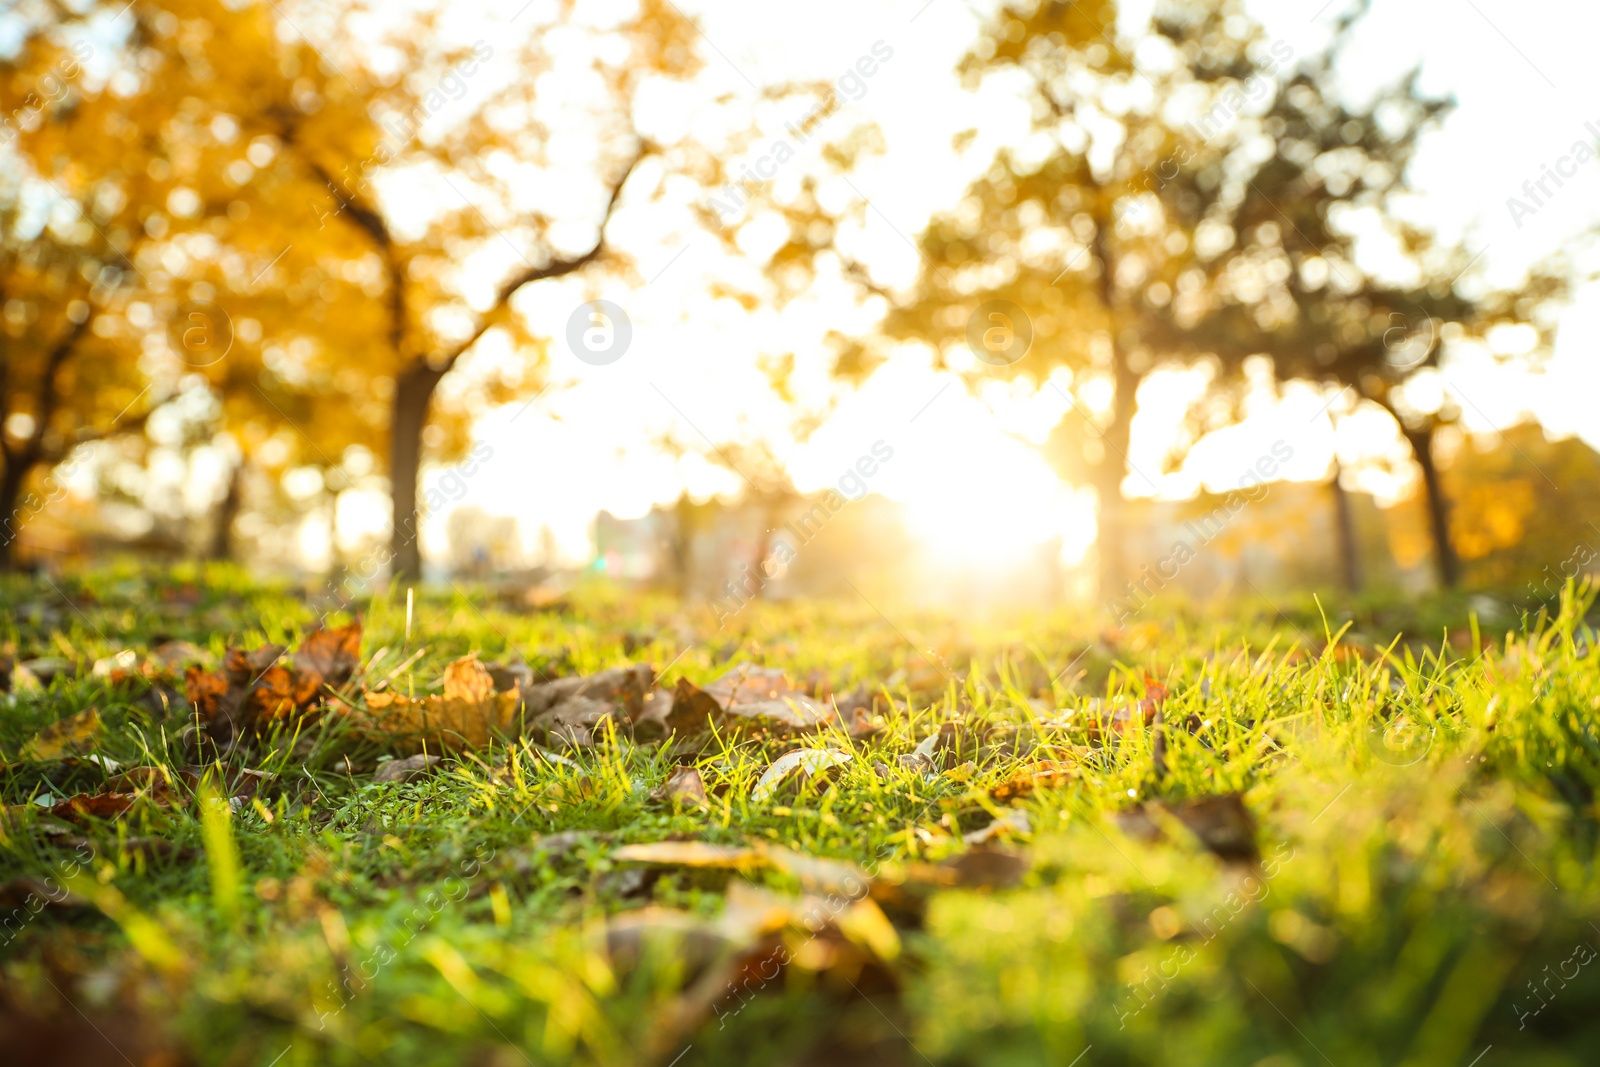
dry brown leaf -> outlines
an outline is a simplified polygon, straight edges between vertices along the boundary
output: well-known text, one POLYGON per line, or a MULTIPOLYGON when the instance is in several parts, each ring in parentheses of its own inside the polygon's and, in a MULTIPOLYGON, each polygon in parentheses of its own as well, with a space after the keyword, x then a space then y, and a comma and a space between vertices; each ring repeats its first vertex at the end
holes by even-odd
POLYGON ((362 624, 358 621, 343 627, 332 629, 318 629, 306 634, 292 658, 294 670, 293 695, 296 706, 305 707, 313 703, 324 688, 337 689, 349 681, 359 663, 362 624))
POLYGON ((1030 794, 1038 789, 1057 787, 1079 777, 1079 768, 1073 764, 1055 761, 1042 761, 1024 769, 991 789, 990 795, 994 800, 1002 802, 1030 794))
POLYGON ((709 803, 702 777, 697 769, 691 766, 675 766, 662 787, 652 792, 651 798, 658 801, 666 800, 686 806, 707 807, 709 803))
POLYGON ((722 728, 771 730, 777 732, 805 732, 817 729, 838 717, 830 705, 820 705, 806 694, 794 688, 783 671, 740 663, 703 689, 682 678, 678 681, 672 708, 667 717, 667 724, 679 735, 695 735, 713 725, 722 728))
POLYGON ((1030 864, 1028 858, 1020 853, 988 846, 980 846, 951 858, 941 865, 949 880, 946 884, 966 888, 1001 888, 1017 884, 1028 871, 1030 864))
POLYGON ((986 827, 963 834, 963 841, 970 845, 985 844, 1000 836, 1029 836, 1032 831, 1031 823, 1026 812, 1021 809, 1008 809, 994 818, 986 827))
POLYGON ((1219 796, 1206 797, 1167 807, 1209 850, 1224 860, 1236 862, 1254 862, 1259 859, 1255 821, 1239 794, 1227 794, 1219 796))
POLYGON ((472 653, 446 666, 442 694, 416 699, 390 691, 365 693, 364 708, 353 708, 348 714, 357 732, 385 742, 396 751, 435 751, 485 748, 493 738, 516 735, 522 699, 517 691, 496 692, 493 678, 472 653))
MULTIPOLYGON (((287 648, 273 643, 251 650, 228 648, 221 671, 212 672, 194 664, 185 670, 185 694, 202 718, 208 721, 224 739, 258 723, 287 718, 316 704, 324 690, 345 685, 358 665, 361 627, 358 621, 342 628, 313 630, 305 636, 287 667, 280 662, 287 648)), ((158 651, 165 666, 190 658, 186 650, 163 645, 158 651)))
POLYGON ((380 763, 373 776, 373 782, 408 782, 425 776, 442 762, 441 756, 418 754, 406 758, 391 760, 380 763))
POLYGON ((806 696, 794 687, 787 675, 780 668, 765 668, 746 663, 735 665, 717 679, 705 687, 705 691, 714 698, 725 708, 732 705, 752 703, 806 696))
POLYGON ((282 645, 271 644, 249 651, 236 648, 228 648, 221 672, 212 672, 192 665, 185 672, 185 694, 199 714, 225 739, 250 726, 259 718, 274 718, 288 714, 293 708, 291 680, 287 671, 276 664, 285 649, 282 645))
MULTIPOLYGON (((219 773, 214 767, 202 766, 177 767, 168 769, 154 766, 138 766, 107 779, 103 790, 112 793, 133 793, 146 796, 159 803, 168 804, 187 803, 197 793, 207 776, 217 783, 219 773), (178 792, 180 785, 185 792, 178 792)), ((232 768, 222 772, 221 783, 229 797, 240 800, 247 800, 255 796, 261 786, 276 777, 273 773, 247 768, 232 768)))
POLYGON ((1232 793, 1178 802, 1147 803, 1116 813, 1113 817, 1119 828, 1131 837, 1148 842, 1159 840, 1163 836, 1162 819, 1169 816, 1185 827, 1211 852, 1227 862, 1251 863, 1259 861, 1255 821, 1239 794, 1232 793))
POLYGON ((69 798, 49 808, 48 812, 51 816, 75 822, 86 818, 109 819, 122 815, 141 799, 140 794, 120 792, 106 792, 98 794, 80 794, 69 798))
POLYGON ((722 706, 715 698, 686 679, 680 677, 676 684, 671 707, 666 716, 666 724, 670 731, 680 735, 697 733, 704 730, 721 716, 722 706))

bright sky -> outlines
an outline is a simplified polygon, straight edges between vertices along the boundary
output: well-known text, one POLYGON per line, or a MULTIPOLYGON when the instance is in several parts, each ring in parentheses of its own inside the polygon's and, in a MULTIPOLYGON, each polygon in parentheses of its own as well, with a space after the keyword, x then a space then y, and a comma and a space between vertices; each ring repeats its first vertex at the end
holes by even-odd
MULTIPOLYGON (((475 433, 493 452, 458 503, 517 517, 530 548, 548 528, 566 563, 588 559, 592 518, 599 509, 634 517, 688 489, 698 495, 738 490, 738 478, 694 456, 676 460, 654 444, 667 434, 695 447, 757 427, 782 444, 784 417, 753 357, 795 352, 814 396, 829 388, 817 373, 824 331, 860 332, 872 325, 844 291, 823 290, 782 314, 708 300, 705 285, 726 263, 708 235, 648 207, 618 215, 610 238, 636 257, 639 279, 591 291, 578 282, 535 286, 520 306, 540 328, 561 339, 573 308, 593 294, 613 300, 628 312, 634 335, 626 355, 607 367, 581 363, 559 339, 553 355, 555 385, 535 401, 486 414, 475 433)), ((1600 162, 1589 161, 1537 212, 1514 221, 1505 202, 1581 141, 1600 143, 1600 69, 1591 56, 1600 10, 1555 0, 1446 0, 1426 5, 1377 0, 1345 72, 1352 92, 1365 92, 1420 62, 1424 90, 1453 93, 1461 105, 1418 158, 1419 218, 1465 240, 1487 276, 1505 282, 1574 233, 1600 220, 1600 162)), ((751 99, 751 83, 836 77, 876 46, 892 49, 861 97, 827 120, 830 135, 869 120, 883 129, 886 151, 826 195, 867 198, 872 206, 862 254, 905 281, 916 271, 912 239, 933 210, 952 204, 997 145, 1024 130, 1025 118, 1015 100, 963 92, 951 70, 974 36, 975 16, 960 0, 902 0, 872 5, 831 0, 791 6, 706 0, 682 5, 701 19, 708 68, 694 90, 648 102, 641 118, 666 130, 698 121, 697 105, 721 92, 751 99), (949 147, 952 134, 976 126, 981 136, 959 159, 949 147)), ((1091 496, 1058 481, 1034 449, 1066 408, 1053 389, 1029 396, 996 382, 976 397, 931 369, 926 354, 908 349, 842 402, 824 427, 792 455, 791 471, 803 491, 827 486, 880 439, 896 450, 870 489, 910 504, 953 556, 993 542, 999 528, 1023 544, 1062 534, 1069 559, 1082 555, 1093 536, 1091 496)), ((1244 423, 1201 440, 1183 470, 1164 478, 1156 472, 1176 410, 1203 383, 1192 374, 1153 375, 1144 388, 1131 459, 1168 496, 1186 496, 1202 483, 1220 487, 1280 438, 1295 448, 1289 478, 1323 478, 1335 446, 1348 464, 1402 454, 1381 417, 1359 413, 1334 428, 1312 391, 1291 389, 1280 403, 1257 403, 1244 423)), ((1554 359, 1541 377, 1496 367, 1487 353, 1455 352, 1440 384, 1458 395, 1472 429, 1505 426, 1531 411, 1554 433, 1577 433, 1600 448, 1600 421, 1593 417, 1600 318, 1592 299, 1566 314, 1554 359)), ((1251 4, 1270 34, 1303 55, 1320 47, 1343 0, 1251 4)), ((461 36, 493 38, 497 21, 522 4, 489 6, 461 36)), ((1373 463, 1363 485, 1389 500, 1410 488, 1373 463)), ((774 178, 780 190, 815 163, 815 141, 774 178)), ((348 535, 377 520, 372 509, 352 505, 348 535)), ((446 511, 426 527, 432 550, 442 549, 446 511)), ((517 358, 488 346, 480 360, 517 358)), ((1137 476, 1128 490, 1151 491, 1137 476)))

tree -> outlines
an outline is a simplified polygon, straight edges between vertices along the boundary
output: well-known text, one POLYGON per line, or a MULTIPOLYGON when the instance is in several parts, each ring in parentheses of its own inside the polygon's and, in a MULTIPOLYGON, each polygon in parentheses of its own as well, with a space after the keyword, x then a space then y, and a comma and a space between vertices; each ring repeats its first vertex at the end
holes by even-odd
MULTIPOLYGON (((331 457, 370 432, 370 392, 365 381, 342 382, 308 355, 332 349, 360 350, 365 323, 333 299, 307 309, 310 294, 352 285, 307 248, 291 256, 293 219, 282 205, 271 144, 244 136, 219 90, 218 68, 255 94, 278 66, 269 24, 215 3, 88 7, 77 16, 52 4, 30 4, 8 15, 20 20, 21 44, 0 66, 6 123, 2 150, 16 163, 3 197, 7 223, 0 244, 0 286, 7 312, 3 389, 6 513, 12 530, 38 508, 15 504, 30 472, 61 462, 79 442, 137 431, 154 410, 200 381, 223 401, 223 420, 245 456, 279 469, 304 461, 333 465, 331 457), (273 288, 254 284, 270 270, 298 267, 293 287, 273 288), (99 55, 88 24, 100 14, 115 46, 99 55), (307 432, 284 424, 296 414, 316 420, 307 432), (214 59, 200 45, 221 40, 214 59)), ((59 495, 60 478, 53 478, 37 504, 59 495)))
MULTIPOLYGON (((392 569, 399 578, 419 575, 417 484, 430 412, 439 384, 490 330, 505 331, 517 345, 539 352, 549 340, 530 336, 514 314, 513 298, 534 283, 578 273, 607 259, 606 229, 638 164, 652 148, 634 132, 630 109, 638 87, 652 75, 680 76, 696 69, 687 25, 671 6, 645 2, 634 17, 583 26, 573 17, 541 26, 505 60, 522 74, 447 131, 434 135, 424 125, 445 99, 439 88, 469 77, 495 54, 495 46, 479 40, 466 49, 424 52, 413 42, 429 39, 433 19, 398 27, 385 43, 403 49, 411 75, 403 80, 383 76, 372 55, 350 46, 336 71, 323 66, 302 73, 314 83, 294 107, 271 107, 260 119, 307 178, 325 190, 319 222, 342 227, 359 238, 380 266, 381 286, 367 301, 381 319, 380 366, 393 387, 388 416, 388 455, 393 504, 392 569), (592 202, 579 208, 593 219, 594 237, 577 251, 552 237, 558 217, 524 203, 519 189, 531 178, 549 179, 563 172, 547 132, 558 117, 541 110, 534 77, 558 66, 557 46, 588 48, 605 102, 592 126, 592 202), (368 172, 380 169, 441 174, 447 186, 456 177, 473 191, 461 203, 423 219, 368 172), (499 249, 504 241, 516 258, 487 296, 472 291, 458 264, 461 255, 499 249)), ((345 20, 347 42, 357 40, 358 7, 345 20)))
MULTIPOLYGON (((550 339, 529 335, 512 304, 527 285, 621 262, 609 253, 604 231, 650 146, 634 132, 630 107, 642 84, 696 70, 692 30, 671 5, 645 0, 632 15, 568 8, 504 41, 454 41, 436 12, 402 13, 356 3, 340 8, 318 48, 300 36, 278 5, 231 6, 216 0, 135 0, 117 59, 126 78, 82 87, 65 120, 33 135, 32 157, 71 194, 110 189, 156 243, 159 270, 141 272, 142 295, 159 322, 181 321, 186 302, 204 301, 207 326, 229 334, 227 357, 195 368, 225 396, 225 422, 248 459, 264 448, 273 462, 336 467, 345 448, 385 433, 394 515, 390 562, 396 575, 419 573, 417 478, 426 444, 443 457, 466 442, 467 410, 441 411, 434 402, 439 384, 491 332, 503 333, 523 356, 542 354, 550 339), (581 115, 535 91, 541 78, 554 72, 595 81, 581 115), (444 109, 468 97, 474 77, 484 87, 470 114, 446 123, 444 109), (587 175, 592 195, 528 196, 587 175), (592 237, 575 245, 560 229, 587 219, 592 237)), ((479 384, 479 397, 508 400, 537 378, 520 365, 479 384)))
POLYGON ((1447 114, 1453 102, 1421 95, 1414 74, 1360 108, 1343 102, 1334 86, 1334 68, 1354 22, 1354 15, 1343 23, 1332 47, 1295 71, 1257 121, 1277 142, 1277 152, 1251 169, 1247 161, 1225 160, 1224 167, 1247 172, 1254 193, 1227 222, 1250 256, 1262 266, 1266 285, 1228 286, 1214 268, 1206 290, 1212 297, 1191 327, 1191 337, 1235 367, 1255 354, 1271 357, 1278 377, 1323 381, 1383 408, 1393 417, 1419 468, 1439 584, 1457 585, 1461 571, 1450 530, 1449 503, 1436 457, 1436 432, 1460 418, 1460 403, 1436 386, 1439 365, 1451 345, 1482 340, 1499 326, 1535 326, 1547 351, 1554 329, 1555 302, 1567 291, 1574 270, 1560 254, 1537 266, 1515 290, 1490 290, 1466 276, 1477 256, 1405 221, 1402 201, 1417 194, 1408 181, 1408 165, 1424 134, 1447 114), (1394 250, 1393 261, 1381 274, 1357 266, 1354 235, 1344 218, 1359 212, 1380 220, 1394 250))
MULTIPOLYGON (((1428 449, 1433 423, 1404 408, 1403 382, 1438 359, 1437 338, 1482 333, 1500 323, 1519 321, 1556 289, 1555 274, 1540 277, 1527 293, 1465 296, 1452 284, 1472 257, 1399 220, 1394 204, 1408 192, 1406 169, 1423 135, 1445 115, 1449 103, 1420 95, 1412 75, 1359 108, 1342 102, 1331 71, 1359 13, 1341 20, 1328 49, 1300 62, 1284 42, 1271 40, 1235 5, 1160 5, 1142 34, 1119 22, 1115 2, 1024 1, 1005 5, 989 21, 959 67, 970 86, 992 79, 1021 93, 1031 109, 1032 136, 1000 149, 958 205, 934 218, 917 241, 923 268, 910 292, 891 292, 875 280, 870 264, 847 262, 846 271, 889 304, 881 332, 890 341, 927 340, 947 365, 971 368, 967 377, 1022 375, 1061 390, 1070 408, 1055 445, 1095 487, 1099 501, 1097 549, 1102 596, 1116 596, 1126 585, 1123 490, 1133 481, 1153 490, 1155 472, 1134 470, 1127 457, 1140 382, 1161 363, 1213 362, 1220 386, 1239 379, 1252 356, 1270 358, 1279 377, 1335 381, 1394 411, 1421 464, 1431 500, 1441 500, 1428 449), (1394 280, 1358 269, 1351 217, 1376 209, 1407 254, 1394 280), (1072 372, 1068 389, 1048 376, 1057 367, 1072 372), (1097 391, 1110 399, 1098 410, 1086 402, 1097 391)), ((832 242, 813 239, 801 204, 788 260, 834 251, 832 242)), ((847 350, 851 362, 871 362, 873 344, 847 350)))
MULTIPOLYGON (((104 310, 121 298, 137 269, 128 255, 138 253, 138 238, 118 242, 106 234, 128 230, 132 208, 95 210, 93 202, 65 197, 9 164, 0 179, 0 570, 14 565, 17 534, 26 521, 64 493, 63 479, 53 476, 29 492, 32 476, 67 459, 79 445, 116 433, 136 432, 148 409, 133 410, 147 391, 135 362, 104 337, 104 310)), ((0 67, 0 158, 12 162, 72 96, 91 48, 56 43, 23 51, 0 67)))
MULTIPOLYGON (((1124 482, 1137 477, 1154 490, 1153 472, 1136 471, 1127 458, 1139 383, 1160 361, 1202 358, 1179 325, 1196 303, 1191 280, 1247 266, 1239 248, 1222 239, 1225 215, 1239 196, 1220 168, 1228 147, 1242 138, 1236 127, 1245 105, 1268 93, 1288 54, 1264 41, 1253 23, 1217 11, 1202 29, 1206 48, 1188 47, 1177 34, 1158 33, 1165 54, 1156 65, 1132 61, 1133 44, 1119 40, 1114 2, 1006 4, 989 21, 959 67, 970 87, 992 78, 1014 86, 1030 107, 1034 135, 1027 144, 1002 147, 956 208, 934 217, 917 242, 924 266, 910 293, 891 293, 875 283, 869 264, 850 264, 850 272, 891 304, 881 329, 888 340, 924 340, 934 345, 946 365, 974 367, 980 374, 1023 375, 1061 390, 1071 409, 1054 449, 1095 487, 1098 499, 1097 553, 1102 596, 1118 595, 1131 571, 1124 554, 1124 482), (1099 387, 1109 387, 1109 404, 1098 412, 1085 401, 1099 387), (1071 394, 1048 376, 1055 367, 1072 371, 1071 394), (1215 119, 1216 130, 1205 132, 1185 119, 1215 119), (970 347, 982 364, 956 353, 970 347)), ((956 137, 958 150, 977 134, 971 131, 956 137)))

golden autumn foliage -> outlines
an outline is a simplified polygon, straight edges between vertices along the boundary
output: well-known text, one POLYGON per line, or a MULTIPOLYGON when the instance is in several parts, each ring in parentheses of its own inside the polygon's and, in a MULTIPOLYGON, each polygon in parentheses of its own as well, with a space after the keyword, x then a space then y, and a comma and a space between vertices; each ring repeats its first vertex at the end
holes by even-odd
POLYGON ((631 13, 560 6, 491 39, 458 39, 440 13, 357 3, 318 12, 316 43, 295 30, 307 14, 294 5, 231 5, 215 0, 139 0, 66 12, 43 2, 26 8, 22 47, 0 65, 0 112, 20 118, 5 130, 21 167, 0 189, 8 226, 0 257, 8 352, 0 418, 19 411, 39 426, 39 441, 8 442, 5 463, 17 488, 32 467, 61 459, 72 440, 112 431, 132 400, 136 414, 198 379, 221 399, 223 424, 247 459, 278 471, 292 464, 334 467, 349 445, 363 444, 389 459, 396 496, 395 566, 415 569, 416 478, 425 444, 441 456, 465 443, 466 407, 431 404, 439 382, 488 332, 504 334, 519 362, 457 393, 480 403, 506 400, 535 383, 547 339, 531 334, 511 305, 524 284, 609 265, 603 230, 640 158, 657 149, 634 132, 633 101, 654 80, 695 72, 694 30, 672 5, 645 0, 631 13), (591 82, 581 105, 537 90, 544 76, 576 65, 591 82), (592 236, 574 248, 556 233, 586 223, 592 236))

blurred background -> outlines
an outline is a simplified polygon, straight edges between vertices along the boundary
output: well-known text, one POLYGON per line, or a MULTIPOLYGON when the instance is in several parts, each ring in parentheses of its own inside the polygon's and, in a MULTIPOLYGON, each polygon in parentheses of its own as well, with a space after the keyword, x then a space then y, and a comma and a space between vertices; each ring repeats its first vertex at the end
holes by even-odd
POLYGON ((1158 597, 1465 589, 1533 609, 1600 565, 1600 332, 1593 237, 1600 214, 1600 73, 1588 55, 1599 15, 1551 0, 1402 3, 823 2, 792 8, 710 1, 432 3, 14 0, 0 19, 0 564, 54 573, 110 561, 232 560, 257 572, 314 576, 352 594, 393 581, 485 581, 535 599, 589 579, 672 590, 730 616, 754 600, 842 595, 954 606, 1089 604, 1121 623, 1158 597))

